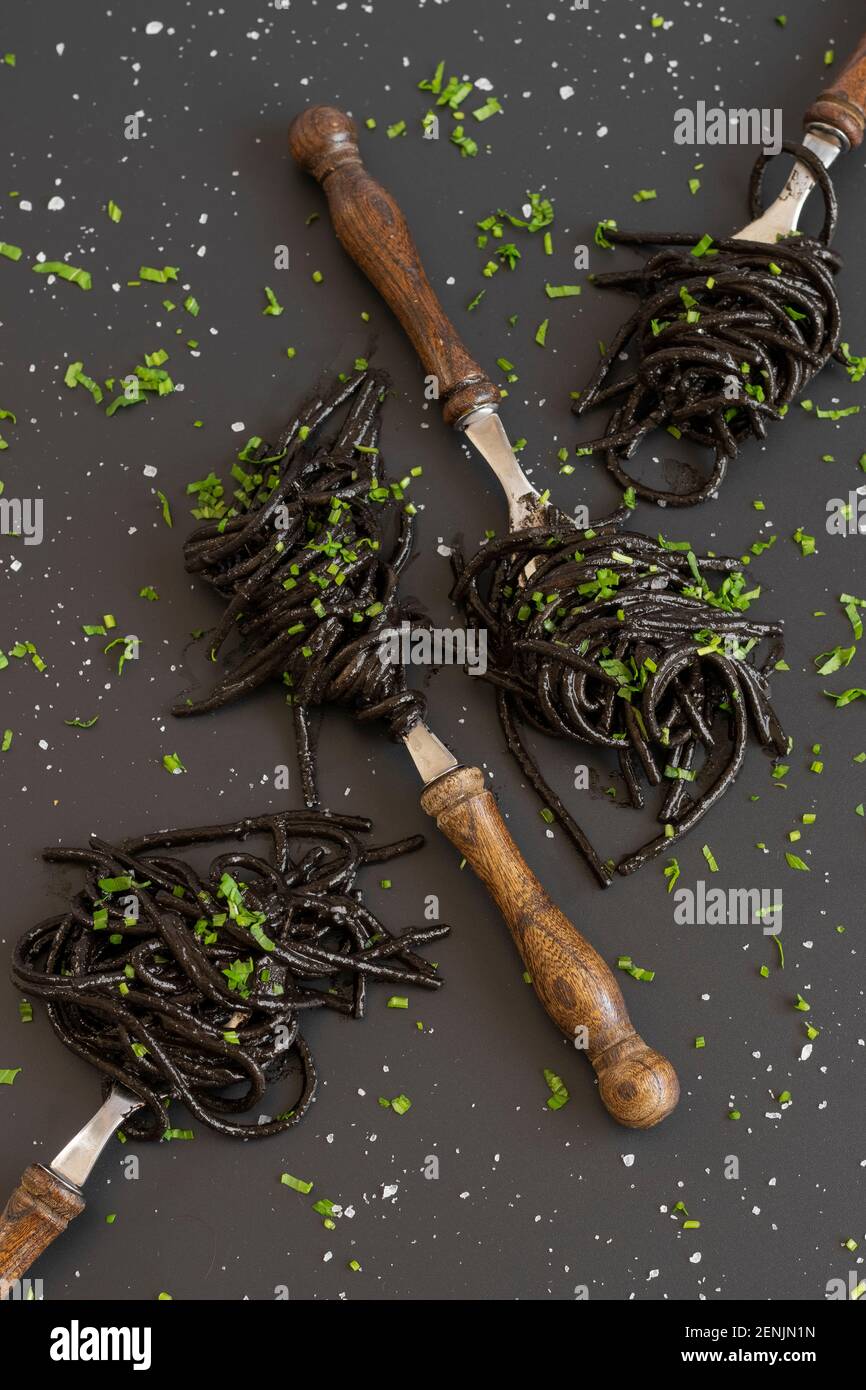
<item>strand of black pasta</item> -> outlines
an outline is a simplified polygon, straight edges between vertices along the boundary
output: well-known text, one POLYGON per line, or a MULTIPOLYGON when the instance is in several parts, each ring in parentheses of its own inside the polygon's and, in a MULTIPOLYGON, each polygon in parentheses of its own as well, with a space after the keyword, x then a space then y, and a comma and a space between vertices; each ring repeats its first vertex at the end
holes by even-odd
POLYGON ((397 580, 411 553, 414 509, 403 505, 404 485, 386 483, 379 444, 381 413, 387 382, 382 374, 364 369, 307 403, 290 421, 274 447, 261 443, 250 458, 253 468, 269 467, 250 508, 242 515, 206 522, 189 537, 184 550, 187 570, 201 576, 228 604, 210 644, 214 658, 232 633, 240 635, 240 653, 205 698, 176 705, 175 715, 195 715, 223 707, 274 678, 287 685, 294 716, 297 756, 306 805, 317 807, 316 742, 311 712, 331 702, 347 706, 359 720, 384 720, 394 738, 401 738, 425 713, 424 695, 406 686, 404 668, 382 659, 382 634, 387 629, 426 625, 426 617, 417 604, 399 599, 397 580), (349 410, 342 425, 329 440, 318 433, 345 404, 349 410))
POLYGON ((81 866, 86 881, 67 909, 26 931, 13 952, 13 980, 26 995, 44 1000, 52 1027, 64 1045, 102 1072, 106 1091, 116 1081, 141 1099, 144 1109, 123 1124, 131 1138, 158 1139, 169 1129, 168 1101, 181 1100, 198 1120, 225 1135, 255 1139, 284 1131, 301 1120, 316 1094, 316 1067, 299 1025, 303 1012, 325 1008, 356 1018, 364 1016, 367 979, 438 990, 443 980, 417 949, 448 934, 445 926, 414 927, 394 936, 364 905, 354 883, 366 864, 386 862, 419 848, 421 836, 369 848, 358 838, 372 828, 366 819, 305 811, 250 817, 230 824, 158 832, 114 847, 95 838, 88 849, 46 849, 46 860, 81 866), (216 856, 201 875, 187 860, 164 852, 265 835, 271 843, 267 859, 239 847, 216 856), (295 1101, 278 1115, 240 1119, 263 1104, 271 1086, 298 1072, 295 1101), (242 1095, 225 1094, 241 1084, 242 1095))
MULTIPOLYGON (((837 204, 830 177, 820 160, 803 145, 786 141, 781 147, 810 167, 826 201, 824 226, 818 238, 796 235, 774 245, 731 238, 712 242, 695 234, 627 232, 605 223, 605 237, 614 244, 656 249, 638 269, 594 275, 594 284, 635 293, 640 306, 618 330, 572 408, 579 417, 597 405, 617 402, 603 435, 580 445, 580 452, 601 454, 617 482, 645 499, 668 506, 690 506, 716 495, 741 444, 749 437, 765 439, 768 422, 780 419, 808 382, 832 356, 845 360, 840 346, 841 315, 834 279, 842 261, 828 246, 836 226, 837 204), (656 487, 635 478, 625 465, 649 433, 664 428, 714 452, 708 476, 682 491, 656 487), (611 385, 612 368, 626 349, 636 352, 636 367, 629 376, 611 385)), ((769 156, 761 155, 754 166, 750 187, 750 209, 753 220, 763 212, 762 181, 769 156)))
POLYGON ((454 598, 463 607, 469 624, 486 630, 488 637, 487 679, 496 689, 498 714, 507 746, 530 783, 605 887, 614 870, 628 875, 666 850, 698 823, 731 787, 742 766, 749 730, 772 757, 786 753, 788 743, 770 702, 768 675, 783 656, 782 627, 744 616, 756 592, 747 591, 741 562, 731 557, 705 556, 622 528, 625 510, 583 529, 529 530, 486 543, 468 562, 456 552, 454 598), (657 815, 664 831, 617 864, 601 858, 561 797, 553 790, 519 732, 521 727, 615 751, 632 807, 643 806, 642 782, 665 789, 657 815), (524 575, 529 560, 536 562, 528 585, 524 575), (719 740, 719 727, 728 724, 727 741, 719 740))

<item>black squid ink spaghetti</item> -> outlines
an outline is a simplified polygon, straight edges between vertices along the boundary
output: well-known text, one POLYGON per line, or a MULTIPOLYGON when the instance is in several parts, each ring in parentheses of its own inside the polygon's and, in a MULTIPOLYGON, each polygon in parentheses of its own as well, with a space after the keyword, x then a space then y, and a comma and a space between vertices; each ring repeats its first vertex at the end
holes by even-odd
POLYGON ((227 1136, 260 1139, 295 1126, 313 1101, 317 1077, 312 1055, 299 1026, 309 1010, 331 1010, 350 1018, 363 1018, 368 980, 437 990, 443 981, 417 949, 449 933, 445 925, 411 928, 394 936, 363 903, 355 884, 360 869, 404 855, 424 843, 420 835, 375 848, 361 842, 372 826, 367 819, 302 811, 274 813, 225 825, 159 832, 113 846, 95 838, 88 849, 54 848, 44 851, 47 861, 81 866, 85 883, 63 911, 28 930, 14 948, 13 981, 27 996, 44 1000, 53 1029, 64 1045, 102 1072, 105 1090, 118 1081, 141 1100, 145 1109, 124 1121, 124 1131, 133 1139, 160 1139, 169 1130, 168 1100, 181 1100, 202 1123, 227 1136), (169 849, 200 849, 220 841, 236 841, 201 873, 169 849), (239 842, 262 834, 271 840, 268 857, 251 854, 239 842), (275 1104, 270 1088, 286 1079, 290 1086, 278 1112, 266 1117, 260 1111, 275 1104))
POLYGON ((205 698, 175 705, 175 716, 196 715, 224 707, 273 678, 285 684, 293 712, 304 799, 309 808, 318 805, 315 740, 310 712, 332 702, 348 707, 360 721, 383 720, 397 739, 425 714, 424 695, 407 687, 403 667, 380 659, 382 632, 408 622, 411 627, 426 625, 418 605, 398 599, 397 580, 412 551, 414 506, 405 499, 413 473, 394 483, 385 481, 379 444, 382 407, 387 387, 386 378, 364 365, 325 393, 313 397, 291 419, 273 448, 260 441, 242 457, 251 471, 240 470, 239 514, 207 521, 191 535, 183 548, 187 570, 202 577, 228 604, 210 644, 214 658, 233 632, 240 636, 240 653, 205 698), (343 425, 328 438, 322 432, 343 405, 348 407, 343 425))
MULTIPOLYGON (((616 402, 603 436, 579 445, 579 452, 598 453, 621 486, 663 506, 690 506, 716 495, 741 445, 749 438, 765 439, 768 424, 783 417, 796 397, 831 357, 848 361, 840 339, 840 309, 834 278, 842 263, 830 245, 837 221, 837 200, 825 166, 807 147, 787 141, 781 147, 809 167, 824 194, 825 220, 818 238, 793 234, 774 244, 680 233, 639 233, 619 230, 613 222, 599 223, 596 244, 630 246, 651 251, 641 267, 593 276, 595 285, 626 290, 639 298, 639 306, 613 337, 589 383, 571 407, 579 417, 598 405, 616 402), (645 438, 659 428, 714 451, 710 473, 677 491, 636 479, 626 466, 645 438), (637 355, 636 367, 623 380, 610 383, 615 363, 627 349, 637 355)), ((760 155, 753 169, 749 195, 752 220, 762 215, 762 177, 770 155, 760 155)))
POLYGON ((528 530, 490 541, 469 561, 455 555, 455 595, 470 623, 488 632, 488 668, 484 678, 496 687, 498 712, 507 746, 547 809, 563 828, 604 887, 611 882, 613 871, 627 876, 667 850, 694 827, 731 787, 743 764, 750 730, 770 756, 784 755, 789 746, 770 702, 768 677, 784 651, 781 624, 758 623, 745 614, 760 590, 748 588, 739 560, 695 555, 688 543, 673 543, 622 530, 625 508, 584 530, 528 530), (520 726, 615 753, 632 807, 644 806, 643 782, 660 789, 659 834, 616 864, 600 857, 565 804, 548 783, 520 734, 520 726), (523 571, 533 557, 540 561, 526 584, 523 571))

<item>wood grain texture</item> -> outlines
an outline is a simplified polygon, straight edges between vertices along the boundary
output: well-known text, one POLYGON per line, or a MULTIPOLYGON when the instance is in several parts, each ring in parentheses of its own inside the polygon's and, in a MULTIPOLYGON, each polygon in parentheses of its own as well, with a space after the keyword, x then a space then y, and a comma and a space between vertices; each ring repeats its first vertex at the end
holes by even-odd
POLYGON ((357 130, 351 118, 334 107, 316 106, 303 111, 290 126, 289 145, 294 160, 322 184, 328 200, 332 223, 341 244, 394 312, 413 344, 426 374, 436 377, 445 422, 452 425, 471 410, 483 405, 499 405, 500 392, 470 355, 444 311, 425 274, 413 237, 396 201, 365 169, 357 145, 357 130))
POLYGON ((15 1281, 22 1277, 52 1241, 66 1230, 69 1223, 84 1210, 85 1201, 82 1195, 56 1177, 50 1170, 40 1165, 31 1165, 25 1170, 18 1187, 9 1199, 0 1219, 0 1300, 7 1298, 15 1281))
POLYGON ((832 86, 823 91, 806 112, 803 123, 807 128, 814 123, 831 126, 845 135, 853 148, 861 145, 866 127, 866 33, 863 34, 854 52, 834 78, 832 86))
POLYGON ((581 1029, 586 1029, 586 1053, 598 1076, 601 1099, 612 1116, 622 1124, 634 1128, 650 1128, 671 1113, 680 1097, 676 1073, 667 1059, 649 1047, 634 1030, 618 985, 608 965, 550 899, 514 844, 479 768, 459 768, 430 784, 421 796, 422 806, 480 876, 504 917, 542 1004, 560 1031, 573 1040, 581 1029))

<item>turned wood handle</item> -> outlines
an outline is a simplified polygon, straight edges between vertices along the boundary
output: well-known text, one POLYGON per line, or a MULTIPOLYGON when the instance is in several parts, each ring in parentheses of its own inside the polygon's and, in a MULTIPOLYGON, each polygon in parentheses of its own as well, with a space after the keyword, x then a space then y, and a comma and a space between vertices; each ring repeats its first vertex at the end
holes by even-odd
POLYGON ((822 92, 808 110, 804 118, 804 126, 808 128, 815 124, 829 126, 845 135, 853 148, 861 144, 866 126, 866 32, 859 41, 855 51, 834 78, 833 85, 822 92))
POLYGON ((420 804, 463 855, 487 887, 505 919, 543 1006, 562 1033, 575 1040, 579 1029, 586 1029, 586 1052, 598 1076, 602 1101, 615 1120, 632 1128, 649 1128, 665 1118, 676 1106, 679 1096, 678 1080, 670 1061, 647 1045, 632 1026, 620 989, 608 965, 550 899, 524 860, 509 833, 479 769, 460 767, 427 786, 420 804))
POLYGON ((330 106, 309 107, 294 119, 289 131, 289 147, 294 160, 321 183, 326 193, 334 229, 344 248, 391 308, 409 337, 427 374, 436 376, 445 422, 452 425, 476 407, 499 403, 500 392, 468 352, 443 309, 426 276, 411 233, 396 201, 365 169, 357 145, 357 129, 351 117, 330 106))
POLYGON ((80 1192, 63 1182, 45 1167, 33 1164, 26 1169, 17 1188, 10 1197, 0 1219, 0 1300, 7 1298, 15 1281, 21 1278, 52 1241, 64 1232, 70 1221, 84 1211, 85 1201, 80 1192))

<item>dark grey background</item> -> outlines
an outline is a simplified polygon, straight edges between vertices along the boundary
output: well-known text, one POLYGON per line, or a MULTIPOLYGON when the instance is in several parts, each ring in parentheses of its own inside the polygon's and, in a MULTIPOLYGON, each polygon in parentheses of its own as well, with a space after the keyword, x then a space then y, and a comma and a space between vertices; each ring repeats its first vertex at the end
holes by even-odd
MULTIPOLYGON (((722 232, 742 222, 751 151, 675 147, 672 114, 681 103, 784 106, 788 135, 826 76, 822 53, 852 48, 863 11, 853 0, 787 0, 788 27, 772 22, 783 0, 719 7, 663 0, 668 29, 652 30, 650 5, 594 0, 586 13, 557 0, 293 3, 285 12, 238 3, 105 8, 45 3, 8 9, 0 41, 18 65, 0 67, 0 124, 10 146, 0 193, 0 238, 25 247, 21 263, 1 262, 0 405, 19 414, 0 464, 7 495, 44 497, 47 535, 41 549, 3 538, 4 649, 17 638, 36 642, 49 670, 14 661, 0 676, 1 725, 16 733, 2 764, 5 849, 2 975, 16 934, 55 908, 75 879, 40 863, 42 845, 260 811, 283 803, 272 770, 293 757, 285 708, 276 688, 213 718, 175 724, 167 708, 202 670, 186 653, 190 630, 213 623, 218 607, 182 572, 188 481, 226 468, 247 434, 272 431, 323 371, 342 368, 369 342, 362 309, 396 387, 385 436, 391 475, 420 463, 418 551, 405 583, 447 625, 449 570, 436 545, 506 522, 498 490, 423 402, 420 369, 394 323, 334 241, 320 191, 288 163, 284 131, 307 101, 333 101, 379 124, 362 142, 370 165, 404 204, 435 286, 483 364, 507 355, 520 373, 503 410, 509 433, 529 439, 523 458, 561 504, 609 508, 618 492, 597 464, 559 479, 555 450, 582 437, 567 405, 623 314, 624 300, 586 288, 580 300, 549 303, 542 286, 576 279, 571 256, 602 215, 626 225, 722 232), (419 137, 426 98, 415 86, 444 57, 448 71, 489 79, 506 112, 477 128, 478 158, 419 137), (522 266, 483 281, 473 224, 499 205, 518 209, 528 188, 555 199, 554 258, 518 232, 522 266), (161 345, 183 393, 106 418, 62 373, 77 358, 96 376, 119 375, 161 345), (203 307, 197 322, 161 311, 162 287, 125 288, 141 264, 175 264, 203 307), (122 675, 80 627, 109 611, 142 639, 142 658, 122 675), (39 278, 27 269, 38 251, 91 269, 93 292, 39 278), (262 317, 263 285, 272 284, 287 312, 262 317), (160 757, 177 749, 190 772, 169 779, 160 757), (140 141, 124 140, 124 116, 144 111, 140 141), (154 487, 169 494, 176 525, 163 526, 154 487), (273 270, 274 245, 290 247, 291 271, 273 270), (62 721, 100 713, 96 727, 79 733, 62 721), (551 317, 546 351, 532 341, 543 317, 551 317), (388 141, 384 127, 403 118, 411 133, 388 141), (116 227, 102 209, 112 197, 125 213, 116 227), (702 187, 693 198, 686 183, 700 158, 702 187), (472 316, 464 306, 485 283, 489 293, 472 316), (631 201, 640 187, 659 190, 649 205, 631 201), (145 583, 159 589, 159 604, 136 597, 145 583)), ((861 1266, 841 1242, 863 1236, 863 824, 854 807, 866 797, 864 707, 833 708, 820 689, 866 683, 862 656, 830 682, 814 675, 813 655, 849 638, 837 594, 864 590, 863 542, 824 535, 825 502, 858 486, 863 417, 833 425, 795 411, 764 448, 745 449, 719 502, 679 516, 640 507, 635 525, 740 554, 771 520, 780 540, 755 566, 765 589, 760 612, 787 620, 791 672, 776 678, 776 706, 795 741, 787 790, 772 787, 769 763, 753 748, 740 784, 679 851, 684 886, 707 875, 700 845, 710 843, 721 869, 714 884, 784 889, 786 969, 756 928, 675 927, 660 863, 602 895, 508 761, 487 690, 448 670, 430 682, 430 719, 464 759, 482 761, 529 862, 610 961, 623 951, 657 972, 652 985, 621 979, 637 1027, 676 1063, 684 1091, 679 1111, 656 1132, 620 1130, 597 1103, 591 1072, 539 1009, 499 917, 443 838, 394 869, 390 894, 370 875, 368 899, 396 925, 421 919, 425 894, 435 893, 454 935, 436 951, 448 986, 395 1012, 376 991, 364 1025, 314 1017, 307 1030, 324 1080, 310 1117, 286 1137, 241 1146, 196 1127, 195 1142, 139 1148, 141 1179, 123 1181, 120 1148, 110 1147, 88 1190, 88 1212, 39 1264, 46 1297, 266 1299, 283 1283, 295 1298, 568 1298, 584 1283, 593 1299, 822 1299, 827 1280, 861 1266), (797 846, 811 873, 785 868, 786 833, 810 810, 819 817, 797 846), (558 1114, 545 1109, 544 1067, 561 1072, 572 1098, 558 1114), (309 1207, 322 1195, 355 1208, 330 1233, 309 1207), (806 1018, 791 1007, 799 990, 821 1032, 809 1062, 799 1062, 806 1018), (379 1109, 376 1096, 405 1091, 414 1103, 406 1117, 379 1109), (789 537, 799 524, 818 536, 818 554, 805 560, 789 537), (316 1182, 310 1199, 278 1185, 282 1170, 316 1182), (665 1211, 681 1200, 702 1227, 689 1233, 665 1211), (822 743, 825 774, 809 773, 811 743, 822 743), (782 1088, 794 1094, 781 1118, 767 1118, 782 1088), (438 1182, 422 1175, 429 1154, 441 1161, 438 1182), (722 1175, 729 1154, 740 1158, 739 1181, 722 1175)), ((24 1069, 0 1094, 1 1184, 10 1190, 27 1161, 51 1156, 98 1104, 97 1079, 55 1041, 40 1013, 21 1026, 14 990, 0 986, 0 1065, 24 1069)), ((324 744, 324 788, 333 807, 374 815, 381 838, 428 827, 405 755, 332 714, 324 744)), ((846 338, 866 351, 866 301, 861 270, 866 188, 861 152, 838 165, 846 338)), ((642 842, 653 823, 587 792, 574 794, 579 815, 607 854, 642 842)), ((836 366, 810 392, 821 405, 863 398, 836 366)), ((565 789, 582 750, 548 743, 544 760, 565 789)))

